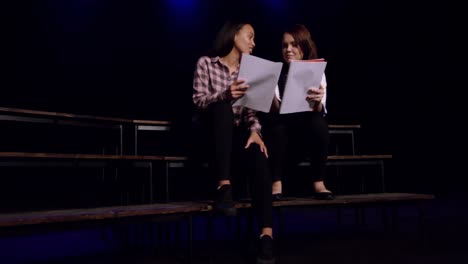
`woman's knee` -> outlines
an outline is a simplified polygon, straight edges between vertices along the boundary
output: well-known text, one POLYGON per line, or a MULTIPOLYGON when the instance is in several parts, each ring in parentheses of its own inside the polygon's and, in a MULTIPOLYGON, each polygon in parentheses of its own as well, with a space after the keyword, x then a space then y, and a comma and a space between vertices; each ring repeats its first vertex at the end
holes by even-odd
POLYGON ((251 154, 256 154, 261 153, 261 149, 259 145, 254 143, 252 143, 246 150, 245 148, 246 152, 247 152, 251 154))

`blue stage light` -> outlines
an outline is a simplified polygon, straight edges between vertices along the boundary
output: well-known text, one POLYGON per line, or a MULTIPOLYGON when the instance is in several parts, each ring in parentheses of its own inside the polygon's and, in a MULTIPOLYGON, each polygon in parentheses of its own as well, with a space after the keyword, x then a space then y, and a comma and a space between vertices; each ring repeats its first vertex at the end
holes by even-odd
POLYGON ((284 7, 286 3, 286 0, 263 0, 264 4, 268 7, 272 9, 280 9, 284 7))
POLYGON ((173 7, 178 8, 194 8, 196 4, 197 0, 167 0, 167 4, 173 7))

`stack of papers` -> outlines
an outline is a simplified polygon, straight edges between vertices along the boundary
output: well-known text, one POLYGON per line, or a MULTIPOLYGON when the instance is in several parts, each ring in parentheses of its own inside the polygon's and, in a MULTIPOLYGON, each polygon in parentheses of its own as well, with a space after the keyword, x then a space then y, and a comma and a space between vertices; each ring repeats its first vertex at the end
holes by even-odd
POLYGON ((235 101, 234 106, 244 106, 258 111, 269 112, 274 96, 275 88, 279 78, 282 67, 282 62, 274 62, 247 54, 242 54, 241 62, 239 72, 238 79, 247 81, 245 83, 250 86, 247 90, 244 96, 235 101))
MULTIPOLYGON (((275 93, 275 89, 277 85, 283 64, 280 62, 275 62, 267 60, 247 54, 242 54, 238 78, 240 80, 245 80, 246 84, 250 85, 244 96, 234 102, 233 106, 244 106, 258 111, 269 112, 275 93)), ((280 111, 281 114, 293 113, 298 112, 311 111, 312 107, 306 99, 307 91, 310 87, 320 87, 321 82, 327 62, 321 58, 317 60, 308 60, 292 61, 289 68, 284 93, 281 104, 280 111)))
POLYGON ((321 82, 327 62, 322 59, 317 60, 309 60, 291 61, 289 69, 280 109, 280 114, 294 113, 299 112, 311 111, 313 106, 306 99, 308 89, 312 87, 316 88, 320 87, 321 82))

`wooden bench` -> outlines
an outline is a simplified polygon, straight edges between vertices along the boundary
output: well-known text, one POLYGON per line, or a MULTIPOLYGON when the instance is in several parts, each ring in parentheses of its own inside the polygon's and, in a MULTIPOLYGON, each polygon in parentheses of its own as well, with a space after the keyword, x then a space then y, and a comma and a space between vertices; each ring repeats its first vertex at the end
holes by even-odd
MULTIPOLYGON (((151 186, 149 190, 150 196, 150 202, 153 202, 153 191, 152 187, 155 177, 152 166, 153 162, 160 162, 164 163, 164 202, 170 201, 169 187, 170 175, 170 168, 185 167, 188 157, 156 156, 113 155, 81 154, 45 153, 9 152, 0 152, 0 166, 9 166, 13 165, 20 166, 26 166, 30 163, 36 161, 67 161, 74 166, 79 166, 82 161, 116 161, 147 162, 149 173, 149 185, 151 186)), ((392 159, 392 155, 341 155, 339 156, 329 156, 327 165, 331 166, 352 165, 376 165, 380 166, 381 176, 382 192, 386 191, 384 172, 385 172, 384 161, 392 159)), ((301 162, 298 166, 308 166, 309 162, 301 162)), ((45 164, 42 162, 31 163, 35 166, 39 166, 45 164)), ((365 188, 362 182, 361 191, 365 188)))
POLYGON ((56 125, 83 126, 96 127, 105 127, 118 130, 119 132, 118 152, 114 154, 131 154, 136 155, 138 150, 138 139, 139 131, 165 131, 170 130, 171 122, 169 121, 130 119, 122 118, 85 115, 59 112, 53 112, 25 109, 0 107, 0 121, 8 121, 32 123, 38 123, 56 125))
POLYGON ((167 203, 168 199, 168 189, 167 185, 169 178, 169 168, 172 167, 172 163, 186 159, 183 157, 157 156, 114 155, 82 154, 46 153, 12 152, 0 152, 0 167, 14 166, 18 167, 31 166, 40 167, 49 165, 49 161, 53 165, 57 162, 61 162, 73 167, 85 166, 89 163, 103 167, 111 167, 115 168, 119 167, 119 162, 132 162, 137 167, 145 166, 148 170, 148 185, 149 201, 150 203, 154 202, 154 196, 153 185, 156 176, 152 165, 156 162, 164 164, 162 173, 164 182, 164 189, 166 193, 163 194, 163 198, 167 203))
MULTIPOLYGON (((418 225, 420 238, 424 240, 424 203, 435 199, 435 196, 430 194, 404 193, 371 193, 369 194, 339 195, 333 200, 318 200, 312 197, 288 197, 283 201, 273 201, 274 208, 278 210, 279 216, 279 222, 278 231, 281 238, 283 230, 283 214, 285 209, 293 207, 300 208, 326 208, 333 207, 337 208, 337 223, 341 225, 342 219, 342 209, 347 208, 355 208, 355 214, 356 224, 366 224, 365 208, 371 206, 379 206, 382 210, 382 220, 384 224, 385 230, 391 230, 395 231, 397 224, 397 215, 396 210, 398 205, 405 204, 416 204, 418 211, 418 225), (386 213, 389 207, 391 210, 391 214, 386 213), (389 214, 391 218, 390 222, 388 218, 389 214)), ((251 208, 250 202, 238 202, 234 206, 239 209, 247 209, 251 208)))
MULTIPOLYGON (((19 108, 0 107, 0 121, 10 121, 32 123, 38 123, 58 125, 102 127, 106 127, 119 130, 118 152, 113 154, 129 154, 138 155, 139 151, 139 134, 143 131, 170 131, 172 123, 170 121, 160 120, 151 120, 133 119, 76 114, 70 113, 45 111, 19 108)), ((329 134, 346 134, 351 136, 351 144, 352 154, 355 155, 355 130, 362 127, 357 124, 329 124, 329 134)))
POLYGON ((134 147, 133 154, 136 155, 140 155, 139 149, 140 135, 143 131, 155 132, 168 131, 171 129, 171 122, 167 121, 149 120, 132 120, 134 127, 134 141, 133 143, 134 147))
POLYGON ((212 209, 211 205, 205 203, 187 202, 179 202, 175 203, 160 203, 122 206, 117 206, 93 208, 87 208, 60 210, 37 211, 0 214, 0 228, 7 227, 13 227, 61 223, 70 223, 95 220, 119 220, 124 221, 132 217, 149 217, 176 214, 185 214, 208 211, 212 209))
MULTIPOLYGON (((205 203, 187 202, 179 203, 149 204, 126 206, 121 206, 59 210, 23 212, 5 214, 0 213, 0 234, 7 235, 14 235, 42 231, 60 230, 65 229, 76 228, 80 229, 98 225, 103 233, 105 225, 110 225, 114 227, 118 225, 139 224, 144 223, 165 222, 187 220, 188 225, 187 236, 187 259, 190 264, 192 260, 193 242, 193 231, 192 216, 195 214, 212 210, 211 206, 205 203)), ((163 239, 158 233, 158 239, 163 239)), ((178 228, 179 233, 181 228, 178 228)), ((179 237, 174 238, 179 240, 179 237)))
MULTIPOLYGON (((352 166, 373 165, 379 166, 380 170, 381 186, 382 193, 386 191, 385 180, 385 169, 384 162, 392 159, 392 155, 386 155, 332 155, 328 156, 327 166, 352 166)), ((167 170, 165 182, 168 183, 170 182, 168 168, 181 168, 186 166, 186 162, 188 161, 188 157, 184 157, 171 157, 170 160, 172 162, 167 163, 167 170)), ((298 166, 311 166, 309 161, 299 162, 298 166)), ((170 189, 166 188, 166 201, 170 200, 169 194, 169 190, 170 189)), ((361 191, 364 191, 364 181, 361 181, 361 191)), ((206 163, 202 165, 206 167, 209 165, 206 163)))
MULTIPOLYGON (((385 175, 385 161, 388 161, 392 159, 392 155, 386 154, 382 155, 381 153, 376 155, 334 155, 328 156, 327 166, 369 166, 375 165, 380 167, 381 192, 386 192, 385 175)), ((300 166, 310 166, 310 162, 304 161, 297 164, 300 166)), ((365 192, 365 184, 363 180, 361 180, 361 193, 365 192)))
MULTIPOLYGON (((0 152, 0 166, 42 166, 47 164, 42 161, 63 161, 68 162, 70 166, 79 166, 85 162, 114 162, 110 165, 107 163, 103 164, 102 166, 117 166, 116 162, 135 162, 135 166, 145 166, 148 170, 149 180, 148 178, 150 203, 154 201, 154 194, 153 185, 156 176, 153 170, 153 166, 154 162, 159 162, 164 164, 164 170, 161 174, 163 177, 163 187, 162 201, 166 202, 170 202, 169 182, 170 184, 170 169, 184 167, 189 158, 181 156, 146 156, 124 155, 108 155, 86 154, 41 153, 15 152, 0 152)), ((368 165, 376 165, 380 166, 382 190, 384 193, 386 189, 385 182, 385 175, 384 160, 392 159, 392 155, 341 155, 339 156, 329 156, 327 166, 345 166, 368 165)), ((298 166, 308 166, 309 162, 301 162, 298 166)), ((361 191, 364 191, 364 181, 361 181, 361 191)))
MULTIPOLYGON (((345 134, 350 136, 351 141, 351 145, 352 155, 356 155, 355 146, 355 130, 360 129, 362 125, 356 124, 329 124, 328 126, 330 135, 331 134, 345 134)), ((338 154, 338 145, 336 145, 336 154, 338 154)))
MULTIPOLYGON (((380 203, 395 203, 403 201, 423 201, 435 199, 434 195, 426 194, 404 193, 373 193, 371 194, 362 194, 342 195, 338 195, 336 199, 330 200, 320 200, 310 197, 289 197, 283 201, 274 201, 273 204, 274 207, 290 207, 297 206, 301 207, 308 206, 331 206, 344 205, 342 206, 357 204, 380 203)), ((240 202, 235 204, 236 208, 250 208, 252 204, 248 203, 244 203, 240 202)))

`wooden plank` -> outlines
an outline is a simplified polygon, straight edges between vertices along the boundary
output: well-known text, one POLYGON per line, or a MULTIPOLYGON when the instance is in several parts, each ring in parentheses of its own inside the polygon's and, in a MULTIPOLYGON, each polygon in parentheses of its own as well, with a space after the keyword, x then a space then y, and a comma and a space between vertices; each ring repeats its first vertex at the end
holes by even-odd
POLYGON ((355 125, 351 124, 329 124, 328 127, 330 129, 357 129, 361 128, 361 125, 353 124, 355 125))
MULTIPOLYGON (((375 160, 388 159, 392 159, 392 155, 386 154, 380 155, 382 154, 377 154, 379 155, 332 155, 328 156, 328 160, 375 160)), ((165 157, 165 160, 172 161, 186 161, 190 158, 183 156, 174 156, 172 157, 165 157)))
MULTIPOLYGON (((152 160, 177 161, 187 161, 189 157, 181 156, 162 156, 140 155, 114 155, 92 154, 77 154, 55 153, 43 153, 21 152, 0 152, 0 157, 7 158, 33 158, 56 159, 67 159, 100 160, 152 160)), ((333 161, 341 161, 364 160, 373 160, 392 159, 392 155, 334 155, 328 156, 328 160, 333 161)))
POLYGON ((164 125, 166 126, 171 124, 171 122, 169 121, 151 120, 132 120, 133 123, 137 125, 164 125))
POLYGON ((392 159, 392 155, 388 155, 386 154, 384 155, 332 155, 328 156, 328 160, 369 160, 388 159, 392 159))
MULTIPOLYGON (((332 155, 328 156, 329 161, 330 160, 375 160, 388 159, 392 159, 392 155, 386 154, 379 154, 377 155, 332 155)), ((168 161, 186 161, 190 158, 183 156, 165 156, 164 159, 168 161)))
POLYGON ((0 112, 14 114, 25 115, 46 117, 53 118, 82 119, 96 121, 112 122, 116 123, 142 125, 160 125, 167 126, 171 124, 171 121, 159 120, 147 120, 129 119, 113 117, 108 117, 88 115, 84 115, 68 113, 58 112, 54 112, 35 110, 14 108, 0 107, 0 112))
POLYGON ((154 160, 177 161, 187 161, 189 157, 165 156, 136 155, 114 155, 92 154, 78 154, 56 153, 43 153, 21 152, 0 152, 0 157, 7 158, 33 158, 56 159, 75 159, 98 160, 154 160))
POLYGON ((180 156, 179 157, 175 156, 168 156, 164 157, 164 160, 169 161, 187 161, 189 158, 188 157, 180 156))
POLYGON ((66 210, 57 210, 43 211, 27 212, 4 214, 0 214, 0 227, 6 227, 28 225, 33 225, 82 221, 97 220, 116 219, 128 217, 134 217, 153 216, 173 214, 181 214, 195 212, 202 212, 212 210, 211 206, 205 203, 186 202, 186 203, 178 202, 180 203, 160 204, 152 204, 125 206, 119 206, 95 208, 72 209, 66 210))
POLYGON ((180 202, 164 204, 137 205, 129 207, 126 207, 114 210, 116 217, 125 217, 140 216, 161 215, 174 214, 196 212, 203 212, 212 210, 212 206, 206 203, 199 203, 193 202, 187 201, 189 202, 180 202))
POLYGON ((53 117, 57 115, 57 113, 53 112, 42 111, 34 110, 22 109, 12 108, 0 107, 0 112, 10 113, 21 114, 25 114, 41 116, 49 116, 53 117))
POLYGON ((32 158, 55 159, 60 159, 93 160, 129 160, 138 161, 145 160, 149 161, 154 160, 156 161, 165 160, 164 156, 130 155, 112 155, 90 154, 76 154, 54 153, 41 153, 19 152, 0 152, 0 157, 7 158, 32 158))
MULTIPOLYGON (((212 211, 212 203, 182 202, 177 203, 159 204, 150 204, 126 206, 120 206, 93 208, 41 211, 4 214, 0 214, 0 227, 6 227, 28 225, 33 225, 83 221, 113 219, 132 217, 137 217, 152 216, 198 212, 212 211)), ((434 195, 426 194, 402 193, 376 193, 374 194, 339 195, 333 200, 318 200, 314 198, 294 198, 284 201, 277 201, 272 204, 276 207, 301 206, 349 205, 354 204, 379 203, 398 202, 421 201, 426 201, 434 199, 434 195)), ((236 208, 251 208, 251 202, 235 203, 236 208)))
POLYGON ((110 117, 97 116, 89 115, 84 115, 67 113, 59 112, 53 112, 34 110, 25 109, 11 108, 0 107, 0 112, 8 113, 13 114, 20 114, 33 116, 37 116, 54 118, 83 119, 97 121, 103 121, 119 123, 133 123, 133 120, 129 119, 110 117))
POLYGON ((86 210, 79 209, 71 210, 45 211, 31 212, 20 213, 6 214, 0 214, 0 227, 5 227, 27 225, 34 225, 54 223, 70 222, 77 221, 94 220, 98 220, 109 219, 114 217, 114 212, 100 208, 93 208, 86 210))
MULTIPOLYGON (((15 108, 0 107, 0 112, 8 113, 13 114, 23 114, 36 116, 49 117, 77 119, 84 119, 100 121, 107 121, 119 123, 132 123, 138 125, 169 125, 172 123, 170 121, 160 120, 151 120, 133 119, 129 119, 112 117, 108 117, 88 115, 72 114, 73 113, 56 112, 36 110, 15 108)), ((328 124, 329 129, 357 129, 361 128, 361 125, 355 124, 328 124)))
MULTIPOLYGON (((134 124, 141 125, 170 125, 171 123, 170 121, 152 120, 144 120, 134 119, 133 122, 134 124)), ((328 125, 329 130, 330 129, 357 129, 361 128, 361 125, 341 124, 332 124, 328 125)))
MULTIPOLYGON (((337 195, 334 200, 318 200, 312 197, 297 198, 293 197, 287 200, 283 201, 277 201, 273 202, 274 207, 297 206, 314 206, 337 205, 362 204, 367 203, 382 203, 391 202, 414 201, 420 201, 431 200, 435 198, 435 195, 425 194, 403 193, 376 193, 372 194, 367 194, 345 195, 337 195)), ((250 208, 251 204, 247 202, 245 203, 236 203, 236 208, 250 208)))

